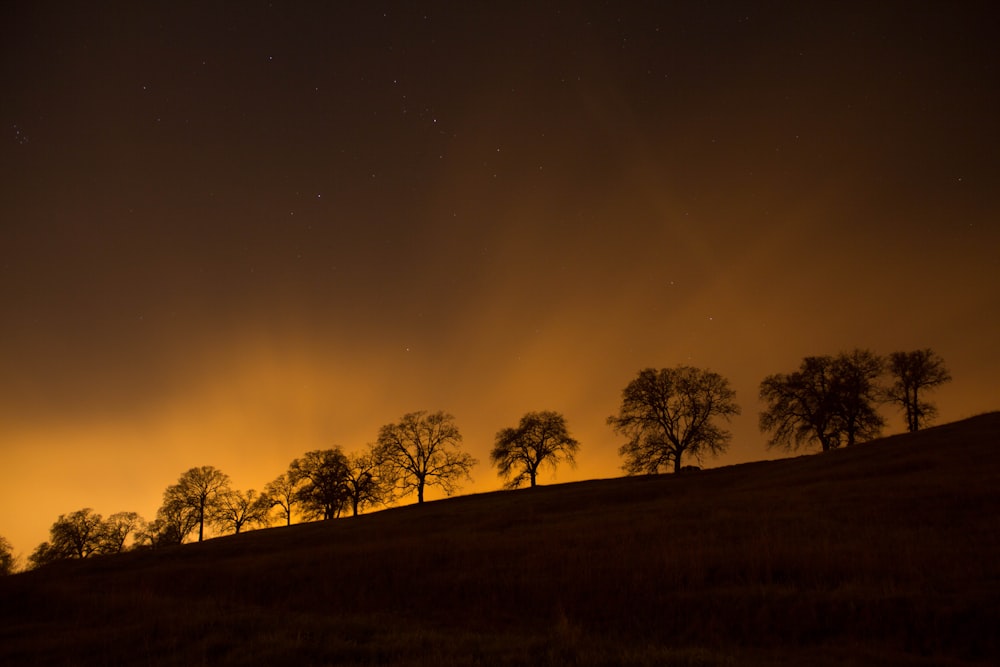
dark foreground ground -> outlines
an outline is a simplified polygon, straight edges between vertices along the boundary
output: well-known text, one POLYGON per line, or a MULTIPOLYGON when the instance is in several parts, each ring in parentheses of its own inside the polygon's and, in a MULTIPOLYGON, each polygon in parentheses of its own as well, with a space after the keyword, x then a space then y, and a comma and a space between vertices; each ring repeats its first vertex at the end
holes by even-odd
POLYGON ((910 435, 898 436, 833 453, 729 467, 681 475, 603 480, 480 495, 393 509, 353 519, 269 529, 172 549, 73 562, 0 580, 0 665, 512 665, 955 665, 1000 663, 1000 412, 910 435))

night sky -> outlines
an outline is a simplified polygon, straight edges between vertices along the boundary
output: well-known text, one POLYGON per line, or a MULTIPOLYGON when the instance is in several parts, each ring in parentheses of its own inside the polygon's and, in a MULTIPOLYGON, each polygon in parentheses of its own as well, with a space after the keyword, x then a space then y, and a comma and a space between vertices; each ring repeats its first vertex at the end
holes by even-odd
MULTIPOLYGON (((759 383, 767 374, 794 371, 803 357, 864 347, 882 353, 931 347, 944 358, 955 380, 934 393, 942 423, 1000 407, 1000 204, 1000 59, 993 2, 386 3, 174 2, 3 3, 0 162, 0 532, 27 556, 59 515, 88 506, 103 514, 132 509, 152 520, 164 489, 192 466, 213 465, 230 474, 236 487, 260 489, 305 451, 338 445, 351 452, 375 440, 379 427, 417 409, 452 412, 478 465, 466 493, 502 486, 487 458, 495 433, 533 410, 559 410, 581 445, 577 466, 541 477, 542 484, 620 475, 619 439, 605 423, 639 368, 690 364, 728 376, 743 408, 729 453, 706 466, 778 457, 757 429, 759 383)), ((888 433, 903 431, 902 416, 887 409, 888 433)))

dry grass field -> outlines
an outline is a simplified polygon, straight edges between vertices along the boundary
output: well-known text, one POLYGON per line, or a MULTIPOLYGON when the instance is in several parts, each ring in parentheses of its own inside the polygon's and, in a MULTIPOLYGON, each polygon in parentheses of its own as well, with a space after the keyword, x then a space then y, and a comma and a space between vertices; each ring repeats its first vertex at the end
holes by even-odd
POLYGON ((170 549, 65 563, 0 580, 0 664, 7 665, 724 665, 937 665, 1000 664, 1000 412, 907 435, 895 436, 842 451, 682 474, 593 481, 478 495, 386 510, 361 517, 263 530, 170 549))

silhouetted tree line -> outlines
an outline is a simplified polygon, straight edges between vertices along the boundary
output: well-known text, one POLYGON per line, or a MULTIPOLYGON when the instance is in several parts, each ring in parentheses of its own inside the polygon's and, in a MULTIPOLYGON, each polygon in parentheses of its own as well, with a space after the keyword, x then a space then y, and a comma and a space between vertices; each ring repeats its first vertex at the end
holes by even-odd
POLYGON ((760 397, 768 406, 761 414, 759 422, 761 431, 771 434, 768 446, 792 449, 818 444, 823 452, 879 437, 886 422, 877 408, 882 404, 889 404, 904 412, 908 431, 913 432, 927 425, 936 413, 935 407, 926 400, 926 393, 951 379, 942 359, 930 349, 892 353, 885 359, 868 350, 857 349, 849 353, 805 358, 796 372, 768 376, 761 384, 760 397), (888 385, 883 381, 888 374, 888 385))
POLYGON ((118 553, 124 551, 129 537, 134 535, 144 527, 144 523, 136 512, 119 512, 111 515, 106 519, 88 507, 65 515, 60 515, 50 529, 50 540, 39 545, 28 558, 30 567, 37 567, 59 560, 89 557, 93 555, 118 553))
MULTIPOLYGON (((330 520, 350 512, 354 516, 369 508, 391 503, 414 493, 423 503, 425 489, 436 485, 449 495, 455 493, 478 461, 461 450, 462 437, 451 414, 416 412, 404 415, 399 422, 381 427, 376 444, 369 444, 363 451, 345 454, 340 447, 310 451, 291 461, 286 471, 267 484, 263 491, 234 489, 227 474, 212 466, 192 467, 164 491, 162 503, 153 521, 146 521, 133 512, 116 513, 106 519, 89 508, 60 516, 50 528, 50 540, 39 545, 27 560, 30 568, 38 567, 58 560, 77 559, 124 551, 128 548, 155 548, 183 543, 195 533, 198 541, 204 541, 208 527, 223 534, 269 525, 275 518, 290 526, 295 516, 303 520, 330 520)), ((13 572, 16 564, 10 544, 0 536, 0 573, 13 572)))
MULTIPOLYGON (((202 542, 208 525, 220 533, 239 533, 246 529, 270 525, 276 519, 290 526, 295 515, 304 520, 328 520, 389 504, 414 493, 421 504, 427 487, 435 485, 451 496, 478 461, 461 449, 462 437, 451 414, 439 411, 410 413, 379 430, 377 441, 360 452, 345 454, 340 447, 306 452, 260 491, 233 489, 228 475, 210 465, 190 469, 166 489, 154 520, 147 522, 134 512, 120 512, 105 518, 87 508, 59 517, 50 529, 50 540, 38 546, 28 559, 31 568, 55 561, 115 553, 131 548, 153 548, 185 542, 194 532, 202 542)), ((823 452, 879 437, 885 422, 878 409, 886 403, 902 410, 909 432, 927 425, 937 411, 925 394, 951 379, 942 359, 930 349, 893 353, 884 358, 864 349, 832 356, 805 357, 796 371, 768 376, 760 384, 760 398, 768 407, 759 415, 759 430, 770 435, 768 446, 790 449, 818 445, 823 452)), ((619 449, 626 474, 648 474, 699 468, 683 462, 725 453, 732 435, 718 424, 742 412, 727 379, 715 372, 688 366, 643 370, 623 389, 620 410, 606 420, 615 432, 629 439, 619 449)), ((498 430, 490 458, 508 488, 536 485, 540 468, 566 462, 574 465, 579 443, 570 436, 564 416, 552 410, 525 414, 517 426, 498 430)), ((0 536, 0 574, 13 572, 16 566, 10 543, 0 536)))
MULTIPOLYGON (((767 446, 791 449, 817 444, 825 451, 870 440, 880 435, 885 422, 878 408, 886 403, 903 410, 909 432, 925 426, 937 411, 926 399, 926 393, 951 379, 942 359, 930 349, 893 353, 884 358, 868 350, 857 349, 849 353, 804 358, 797 372, 767 376, 760 385, 760 397, 768 407, 759 415, 759 429, 771 436, 767 446)), ((717 424, 741 413, 727 379, 714 372, 686 366, 670 369, 644 369, 623 391, 620 412, 608 418, 609 426, 629 440, 620 447, 624 471, 629 474, 650 474, 665 470, 682 471, 685 456, 701 462, 705 455, 717 456, 727 449, 732 434, 717 424)))

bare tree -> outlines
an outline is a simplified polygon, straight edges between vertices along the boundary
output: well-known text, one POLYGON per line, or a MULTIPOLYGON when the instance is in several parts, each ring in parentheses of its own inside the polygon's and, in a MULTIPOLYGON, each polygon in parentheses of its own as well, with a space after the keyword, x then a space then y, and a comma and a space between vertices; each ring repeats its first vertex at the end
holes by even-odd
POLYGON ((237 490, 227 490, 219 495, 217 503, 211 519, 213 524, 223 530, 233 529, 234 534, 239 534, 245 526, 262 525, 267 524, 267 516, 271 507, 269 499, 251 489, 245 492, 237 490))
POLYGON ((877 411, 882 392, 879 385, 879 379, 883 372, 884 362, 881 357, 868 350, 856 349, 849 353, 841 353, 834 360, 834 371, 839 412, 845 437, 845 445, 849 446, 879 437, 886 421, 877 411))
POLYGON ((471 479, 469 472, 477 462, 472 456, 460 450, 462 437, 454 422, 454 417, 442 411, 428 414, 424 411, 405 414, 398 423, 385 425, 380 429, 376 450, 379 456, 397 475, 396 487, 400 496, 417 493, 418 503, 423 503, 425 486, 440 486, 449 496, 458 490, 460 478, 471 479))
POLYGON ((761 383, 760 397, 769 407, 759 415, 760 431, 772 433, 768 445, 793 449, 818 443, 824 452, 879 436, 884 421, 877 411, 879 389, 877 382, 882 370, 882 360, 868 350, 856 350, 850 353, 842 353, 837 356, 806 357, 797 372, 767 376, 761 383))
POLYGON ((560 460, 564 460, 575 466, 574 456, 580 444, 569 435, 564 417, 559 413, 551 411, 526 413, 521 419, 517 427, 501 429, 496 435, 494 447, 490 453, 491 461, 497 466, 499 477, 510 478, 504 486, 508 488, 516 488, 526 481, 535 488, 539 469, 544 462, 555 469, 560 460))
POLYGON ((348 460, 338 446, 333 449, 311 451, 292 461, 287 476, 297 486, 296 497, 306 517, 327 520, 339 517, 348 502, 347 478, 348 474, 348 460))
POLYGON ((179 494, 170 492, 169 487, 164 496, 164 502, 158 510, 155 519, 140 530, 137 536, 137 542, 156 548, 163 546, 181 544, 198 524, 198 514, 179 494))
POLYGON ((700 461, 704 454, 718 455, 727 449, 731 434, 714 423, 717 418, 727 419, 741 413, 727 379, 715 372, 687 366, 657 370, 650 368, 644 369, 623 391, 620 413, 607 419, 616 433, 628 437, 629 441, 620 447, 620 453, 625 459, 623 469, 629 474, 654 473, 671 467, 675 473, 681 470, 683 456, 693 456, 700 461))
POLYGON ((117 512, 104 520, 100 528, 99 552, 104 553, 119 553, 125 550, 125 544, 129 536, 137 533, 146 524, 136 512, 117 512))
POLYGON ((894 383, 886 390, 886 399, 904 409, 908 431, 915 432, 928 423, 937 413, 936 406, 920 398, 922 394, 952 379, 944 364, 944 360, 929 348, 910 352, 894 352, 889 355, 888 368, 894 383))
MULTIPOLYGON (((198 542, 203 541, 205 524, 217 510, 220 499, 229 489, 229 476, 212 466, 203 466, 190 469, 181 476, 176 484, 168 487, 164 493, 164 508, 169 508, 167 512, 177 514, 189 510, 193 515, 194 523, 198 528, 198 542)), ((179 529, 186 522, 182 521, 178 525, 179 529)))
POLYGON ((271 508, 280 507, 286 521, 286 525, 290 526, 292 522, 293 507, 299 503, 297 495, 298 485, 291 475, 287 472, 280 475, 265 486, 264 495, 268 500, 271 508))
POLYGON ((760 398, 768 404, 768 409, 760 414, 759 425, 761 431, 773 433, 768 446, 780 446, 791 449, 818 442, 823 452, 840 446, 839 424, 837 420, 833 392, 834 380, 831 357, 806 357, 797 372, 789 374, 777 374, 766 377, 761 383, 760 398))
POLYGON ((89 508, 85 508, 66 515, 61 515, 50 529, 51 543, 58 552, 63 553, 72 558, 87 558, 99 550, 101 538, 102 516, 89 508))
POLYGON ((100 550, 101 540, 102 517, 88 507, 65 515, 60 515, 50 528, 50 540, 39 545, 29 557, 30 566, 36 568, 58 560, 89 557, 100 550))
POLYGON ((13 574, 16 569, 16 558, 13 552, 13 548, 10 542, 2 536, 0 536, 0 576, 13 574))
POLYGON ((369 445, 364 452, 347 455, 347 475, 345 481, 347 493, 354 517, 366 507, 378 505, 383 503, 390 497, 394 483, 393 471, 391 467, 381 460, 374 446, 369 445))

